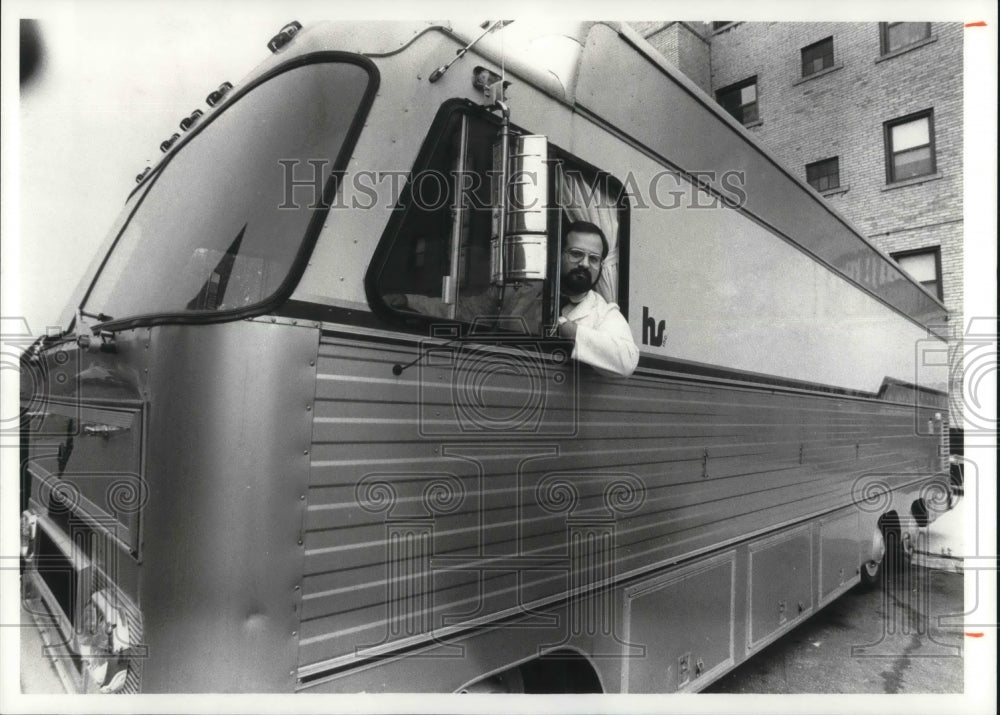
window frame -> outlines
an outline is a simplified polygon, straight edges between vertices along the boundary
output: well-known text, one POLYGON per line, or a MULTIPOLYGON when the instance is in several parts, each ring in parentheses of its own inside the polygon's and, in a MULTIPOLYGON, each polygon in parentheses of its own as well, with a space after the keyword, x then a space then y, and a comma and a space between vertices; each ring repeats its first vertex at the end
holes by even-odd
MULTIPOLYGON (((609 190, 616 192, 618 199, 618 213, 619 221, 617 242, 618 254, 618 294, 614 300, 623 316, 628 321, 630 219, 631 203, 628 199, 624 184, 614 175, 591 164, 555 145, 549 142, 550 160, 562 162, 564 166, 568 163, 572 169, 581 171, 590 180, 606 179, 609 190)), ((562 248, 562 236, 557 236, 557 250, 549 253, 552 261, 550 274, 559 269, 559 258, 562 248)), ((553 206, 553 211, 558 214, 562 214, 561 207, 553 206)), ((551 177, 554 185, 556 171, 551 171, 551 177)), ((554 227, 560 224, 556 222, 549 225, 554 227)))
MULTIPOLYGON (((816 191, 822 193, 830 191, 834 191, 841 188, 840 170, 839 161, 839 155, 830 157, 805 164, 806 178, 806 182, 816 191), (810 168, 818 167, 821 165, 828 164, 834 161, 836 169, 834 173, 836 177, 836 185, 820 188, 815 185, 809 177, 809 172, 810 168)), ((830 176, 830 173, 823 174, 824 177, 830 176)))
POLYGON ((888 56, 925 42, 932 38, 930 22, 879 22, 879 31, 880 53, 882 57, 888 56), (889 33, 892 26, 903 24, 916 25, 922 24, 925 28, 925 35, 919 39, 897 47, 890 47, 889 42, 890 38, 889 33))
MULTIPOLYGON (((407 181, 401 189, 399 198, 366 271, 364 282, 368 304, 378 318, 408 332, 426 333, 431 326, 445 324, 458 327, 455 337, 474 335, 473 325, 462 320, 410 312, 391 307, 384 300, 379 285, 381 276, 387 265, 406 222, 412 202, 411 182, 407 181)), ((611 189, 617 192, 619 214, 618 245, 619 262, 617 303, 623 315, 628 319, 628 276, 630 203, 622 182, 609 172, 600 169, 549 142, 549 162, 560 161, 590 178, 606 178, 611 189)), ((495 124, 499 131, 500 119, 481 105, 466 99, 454 98, 443 103, 432 122, 411 169, 411 176, 427 167, 454 114, 460 113, 495 124)), ((542 326, 554 321, 556 310, 552 294, 556 272, 559 268, 559 251, 562 237, 556 234, 561 227, 561 208, 554 204, 550 207, 549 232, 550 244, 548 273, 543 292, 542 326)), ((548 197, 556 196, 556 171, 549 171, 548 197)), ((527 129, 511 123, 512 134, 532 134, 527 129)), ((531 340, 549 340, 564 343, 562 338, 532 335, 531 340)))
POLYGON ((834 67, 836 63, 835 56, 834 39, 832 35, 811 44, 801 48, 800 52, 801 68, 801 78, 807 78, 834 67), (829 54, 824 53, 818 56, 824 58, 829 57, 829 62, 824 64, 821 68, 806 71, 806 53, 820 47, 826 43, 829 43, 829 54))
POLYGON ((760 89, 758 81, 758 75, 755 74, 744 79, 726 86, 715 91, 715 98, 716 102, 728 115, 732 117, 744 127, 754 125, 762 121, 760 114, 760 89), (742 116, 737 116, 729 110, 722 100, 723 95, 731 93, 740 92, 748 86, 753 86, 755 97, 753 104, 756 116, 753 120, 747 121, 743 118, 743 110, 750 104, 741 104, 739 108, 742 116))
POLYGON ((941 245, 925 247, 894 252, 890 253, 890 257, 894 260, 902 271, 912 280, 917 283, 943 303, 944 299, 943 292, 943 277, 941 267, 941 245), (934 281, 936 285, 936 290, 932 291, 922 282, 908 272, 898 260, 921 255, 934 255, 934 260, 936 280, 934 281))
POLYGON ((934 126, 934 112, 933 107, 884 122, 883 127, 886 173, 886 184, 893 184, 911 181, 926 177, 932 177, 937 173, 936 144, 934 126), (924 118, 928 119, 928 144, 907 149, 902 151, 908 151, 925 146, 930 148, 930 168, 927 172, 903 178, 896 178, 895 153, 892 142, 892 130, 897 127, 912 123, 924 118))
POLYGON ((295 58, 272 68, 244 86, 232 91, 223 103, 192 128, 151 171, 147 178, 131 191, 126 200, 126 209, 129 213, 95 269, 87 275, 87 287, 75 306, 78 316, 71 321, 78 331, 85 329, 78 324, 81 315, 87 315, 84 309, 113 254, 136 214, 166 169, 183 148, 234 105, 259 87, 285 73, 305 66, 342 63, 356 65, 367 73, 368 83, 323 188, 318 205, 314 208, 298 247, 282 281, 274 291, 260 300, 248 305, 224 310, 200 311, 163 311, 119 317, 93 316, 97 322, 89 327, 113 332, 157 325, 203 325, 237 321, 279 311, 289 301, 305 271, 363 129, 381 84, 381 74, 372 59, 353 53, 338 51, 319 51, 295 58), (135 205, 127 208, 133 197, 137 197, 135 205))
MULTIPOLYGON (((480 105, 466 99, 455 98, 444 102, 433 119, 421 145, 405 182, 402 186, 394 207, 367 269, 364 282, 367 301, 372 310, 379 318, 399 327, 425 333, 431 325, 446 323, 453 325, 463 325, 461 321, 448 318, 405 311, 391 307, 385 301, 380 288, 381 277, 394 253, 398 241, 409 219, 413 205, 413 186, 412 177, 427 168, 439 145, 445 138, 445 132, 455 115, 464 114, 471 118, 485 121, 495 125, 499 129, 500 119, 480 105)), ((520 128, 512 124, 511 128, 516 131, 520 128)))

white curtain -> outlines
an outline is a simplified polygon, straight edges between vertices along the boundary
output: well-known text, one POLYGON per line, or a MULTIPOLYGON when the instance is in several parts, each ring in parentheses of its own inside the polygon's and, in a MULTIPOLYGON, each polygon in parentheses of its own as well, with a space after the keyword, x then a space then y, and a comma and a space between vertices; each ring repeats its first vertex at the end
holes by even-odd
POLYGON ((618 207, 613 197, 608 195, 606 182, 601 180, 591 181, 584 178, 579 171, 564 168, 558 172, 560 197, 559 201, 570 221, 587 221, 601 228, 609 244, 609 253, 603 265, 598 284, 595 288, 608 302, 618 303, 618 268, 619 262, 618 239, 618 207))

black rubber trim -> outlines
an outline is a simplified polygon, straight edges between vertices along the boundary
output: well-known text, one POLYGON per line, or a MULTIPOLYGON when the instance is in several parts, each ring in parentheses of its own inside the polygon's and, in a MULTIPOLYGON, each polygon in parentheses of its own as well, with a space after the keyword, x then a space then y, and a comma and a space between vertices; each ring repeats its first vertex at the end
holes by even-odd
MULTIPOLYGON (((370 59, 356 54, 336 51, 322 51, 301 56, 273 69, 238 91, 222 110, 230 107, 255 88, 285 72, 302 66, 325 63, 347 63, 357 65, 368 72, 369 83, 324 188, 321 208, 314 210, 296 255, 283 281, 271 296, 253 305, 226 311, 178 312, 148 314, 99 323, 91 328, 93 332, 122 330, 131 328, 165 324, 208 324, 233 321, 272 312, 289 297, 301 278, 340 185, 341 180, 379 88, 380 76, 376 66, 370 59)), ((138 209, 148 194, 148 189, 136 204, 104 258, 80 304, 85 305, 107 262, 138 209)), ((223 113, 217 112, 195 127, 185 141, 190 140, 223 113)), ((146 182, 155 182, 162 170, 183 147, 177 147, 146 182)))
MULTIPOLYGON (((672 372, 671 379, 704 381, 700 378, 729 381, 747 389, 792 390, 836 397, 844 397, 878 401, 887 404, 902 404, 897 401, 888 401, 881 396, 887 384, 908 387, 918 393, 947 398, 947 393, 886 377, 877 392, 848 389, 825 384, 723 367, 715 365, 659 356, 641 355, 635 377, 643 377, 643 370, 648 370, 647 377, 662 378, 658 373, 665 371, 672 372)), ((289 318, 324 322, 320 333, 325 337, 338 337, 365 342, 386 344, 419 346, 421 340, 428 338, 430 334, 399 333, 395 336, 367 335, 354 332, 350 328, 365 328, 391 331, 396 329, 377 316, 364 310, 356 310, 300 301, 288 301, 278 315, 289 318)), ((566 348, 568 342, 561 339, 511 335, 502 342, 536 344, 543 353, 566 348)), ((457 339, 470 343, 496 341, 477 339, 476 335, 465 332, 457 339)), ((462 326, 460 323, 437 319, 437 324, 445 323, 451 326, 462 326)), ((929 409, 937 409, 925 404, 920 406, 929 409)))
POLYGON ((747 383, 747 386, 785 388, 815 392, 838 396, 857 397, 869 399, 877 399, 877 393, 843 388, 807 381, 781 377, 749 371, 734 369, 693 361, 646 355, 642 355, 637 369, 664 370, 702 377, 747 383))
POLYGON ((362 328, 383 329, 387 328, 385 322, 366 309, 353 309, 314 302, 288 299, 271 314, 280 317, 306 321, 341 323, 362 328))

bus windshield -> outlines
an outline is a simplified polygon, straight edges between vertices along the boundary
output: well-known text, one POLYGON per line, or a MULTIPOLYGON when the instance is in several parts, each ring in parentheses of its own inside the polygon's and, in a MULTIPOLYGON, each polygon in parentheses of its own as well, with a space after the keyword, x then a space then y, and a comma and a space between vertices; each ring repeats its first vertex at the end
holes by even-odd
POLYGON ((365 67, 347 62, 323 62, 298 66, 275 75, 235 101, 194 136, 161 168, 117 239, 84 302, 83 310, 110 320, 169 314, 211 313, 246 309, 271 297, 284 282, 305 239, 313 215, 321 206, 339 155, 364 98, 370 79, 365 67))

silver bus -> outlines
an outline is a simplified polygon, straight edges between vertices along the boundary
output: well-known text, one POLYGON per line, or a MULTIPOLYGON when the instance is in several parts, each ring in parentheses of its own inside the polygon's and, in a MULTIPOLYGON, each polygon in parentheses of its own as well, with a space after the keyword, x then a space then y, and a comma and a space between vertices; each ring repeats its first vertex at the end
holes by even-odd
POLYGON ((542 37, 513 25, 337 24, 282 27, 265 61, 240 83, 221 85, 162 147, 162 158, 143 172, 67 311, 62 332, 41 339, 23 356, 21 428, 23 596, 68 690, 79 692, 680 692, 700 690, 862 581, 877 582, 886 551, 905 553, 915 531, 948 504, 943 446, 947 407, 942 306, 626 25, 588 22, 542 37), (601 226, 610 244, 597 290, 625 314, 641 357, 633 375, 612 375, 574 359, 572 342, 553 336, 560 296, 557 260, 565 226, 580 219, 601 226))

